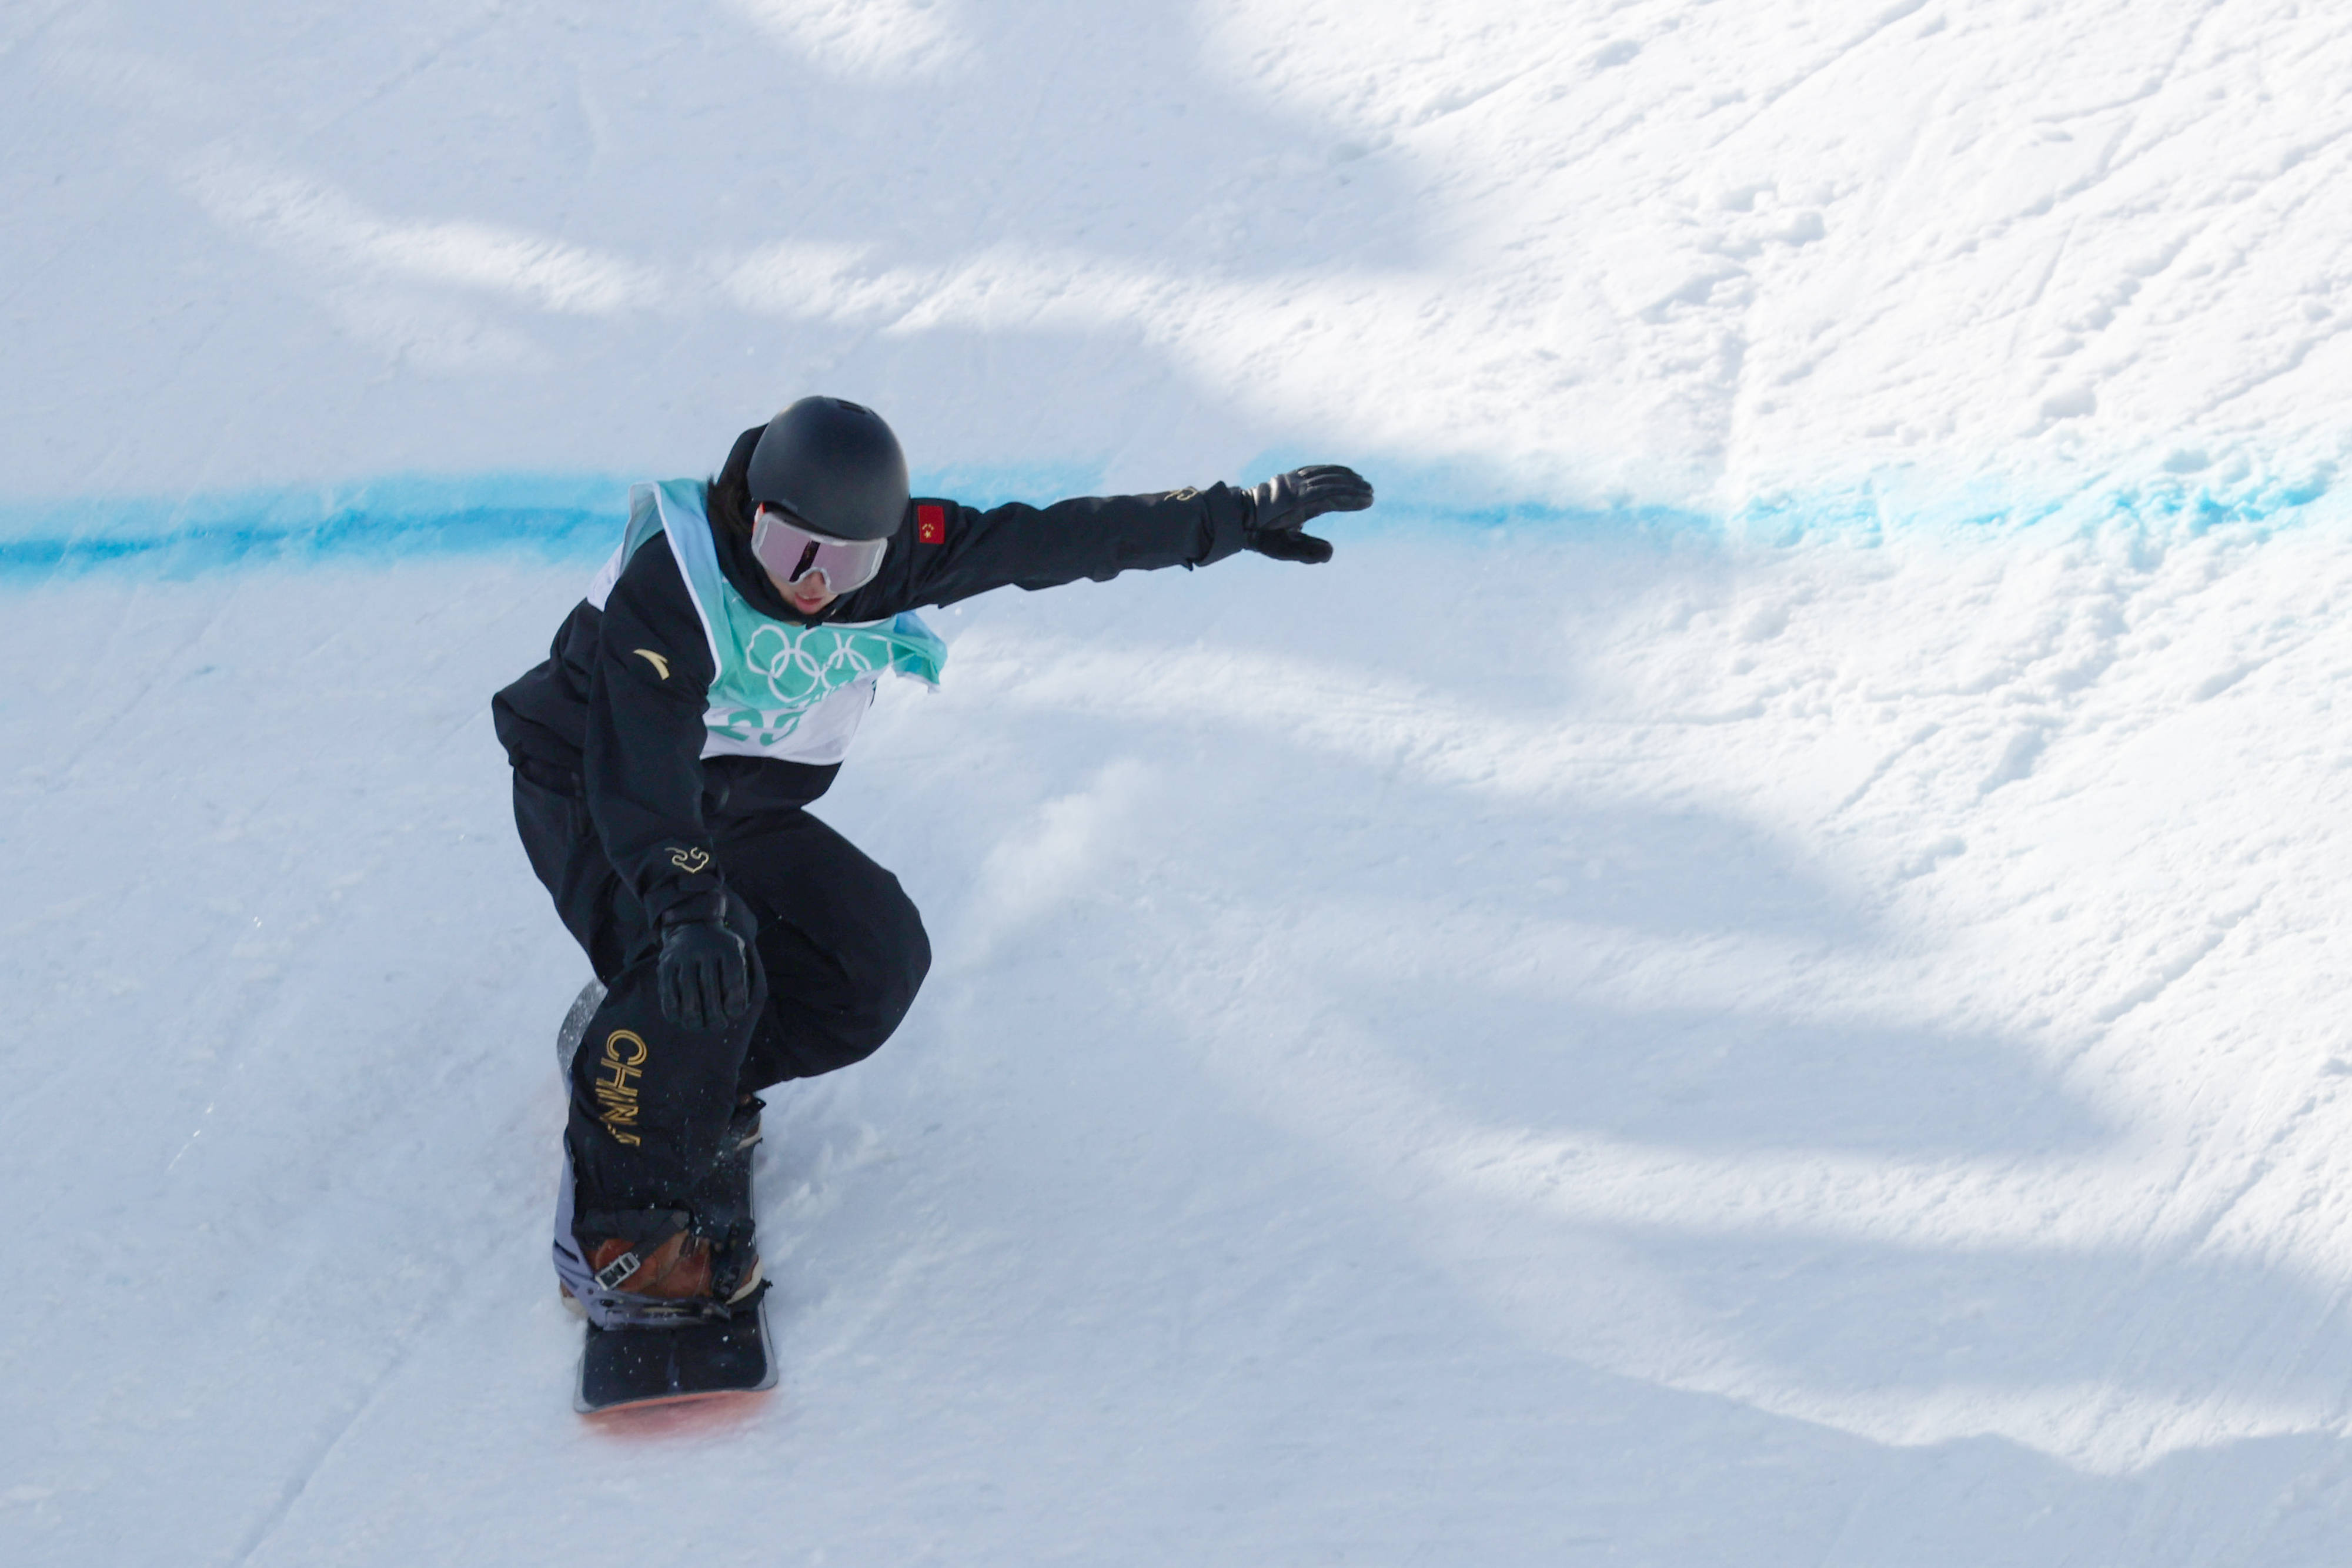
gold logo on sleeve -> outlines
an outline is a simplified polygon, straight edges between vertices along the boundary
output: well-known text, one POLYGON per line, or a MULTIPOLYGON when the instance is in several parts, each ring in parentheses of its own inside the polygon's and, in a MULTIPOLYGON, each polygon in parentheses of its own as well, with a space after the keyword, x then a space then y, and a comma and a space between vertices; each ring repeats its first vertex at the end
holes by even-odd
POLYGON ((635 654, 645 658, 654 666, 661 679, 667 681, 670 673, 667 659, 661 654, 651 650, 640 648, 632 651, 635 654))
POLYGON ((672 852, 670 858, 673 865, 690 874, 699 873, 708 868, 710 863, 710 857, 707 851, 697 848, 679 848, 672 852))

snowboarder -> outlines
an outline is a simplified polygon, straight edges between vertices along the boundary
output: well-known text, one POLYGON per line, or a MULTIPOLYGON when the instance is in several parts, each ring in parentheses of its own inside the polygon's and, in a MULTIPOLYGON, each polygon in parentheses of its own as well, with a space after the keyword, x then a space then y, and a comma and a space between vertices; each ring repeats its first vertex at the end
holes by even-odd
POLYGON ((563 1293, 600 1330, 708 1322, 758 1298, 761 1276, 748 1189, 761 1088, 856 1063, 890 1038, 926 977, 930 950, 919 916, 895 877, 804 809, 829 788, 885 670, 936 683, 947 649, 913 612, 1010 584, 1032 590, 1139 569, 1207 566, 1245 549, 1292 562, 1326 561, 1332 547, 1301 528, 1319 514, 1370 507, 1371 486, 1344 466, 1305 467, 1259 485, 975 509, 912 497, 900 444, 881 416, 852 402, 811 396, 739 437, 715 479, 636 486, 623 542, 557 632, 549 658, 494 698, 495 730, 512 764, 516 821, 529 860, 606 988, 573 1059, 553 1253, 563 1293))

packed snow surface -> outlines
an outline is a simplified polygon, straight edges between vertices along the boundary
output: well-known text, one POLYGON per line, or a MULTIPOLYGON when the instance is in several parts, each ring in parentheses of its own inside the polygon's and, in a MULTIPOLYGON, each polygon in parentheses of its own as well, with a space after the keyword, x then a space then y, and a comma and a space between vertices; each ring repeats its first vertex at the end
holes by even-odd
POLYGON ((1045 4, 775 0, 607 8, 431 0, 376 9, 20 2, 0 14, 0 277, 12 372, 0 386, 0 864, 5 865, 0 1176, 16 1206, 0 1352, 0 1558, 11 1563, 975 1563, 2315 1564, 2352 1561, 2352 1035, 2347 1008, 2352 569, 2337 472, 2352 437, 2352 13, 2285 0, 1045 4), (736 432, 810 389, 872 401, 901 429, 925 486, 974 499, 1251 479, 1300 457, 1356 463, 1387 497, 1316 570, 1258 560, 979 601, 935 619, 952 646, 943 690, 888 689, 822 814, 898 873, 926 913, 939 963, 900 1037, 863 1066, 772 1094, 759 1182, 783 1386, 765 1399, 583 1422, 545 1249, 562 1109, 551 1036, 586 971, 514 844, 488 694, 532 663, 620 530, 622 481, 709 471, 736 432))

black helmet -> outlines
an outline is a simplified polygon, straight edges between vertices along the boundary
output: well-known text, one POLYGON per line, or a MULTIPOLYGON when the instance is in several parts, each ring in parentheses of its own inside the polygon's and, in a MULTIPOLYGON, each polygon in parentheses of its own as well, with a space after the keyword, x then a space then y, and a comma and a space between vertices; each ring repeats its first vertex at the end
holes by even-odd
POLYGON ((814 531, 848 541, 889 538, 901 527, 909 501, 909 475, 900 445, 887 423, 870 409, 837 398, 813 396, 800 400, 774 417, 761 433, 750 459, 747 480, 751 503, 769 503, 793 515, 814 531))

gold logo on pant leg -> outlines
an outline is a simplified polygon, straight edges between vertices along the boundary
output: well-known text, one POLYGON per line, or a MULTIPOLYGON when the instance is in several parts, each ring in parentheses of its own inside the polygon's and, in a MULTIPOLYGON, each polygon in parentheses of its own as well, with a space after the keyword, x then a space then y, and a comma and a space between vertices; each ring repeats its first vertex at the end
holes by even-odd
POLYGON ((636 1124, 641 1107, 639 1089, 633 1080, 639 1078, 650 1051, 643 1038, 633 1031, 624 1030, 612 1032, 604 1042, 602 1059, 596 1066, 594 1094, 604 1108, 599 1119, 616 1142, 635 1147, 641 1145, 641 1136, 628 1129, 636 1124))

